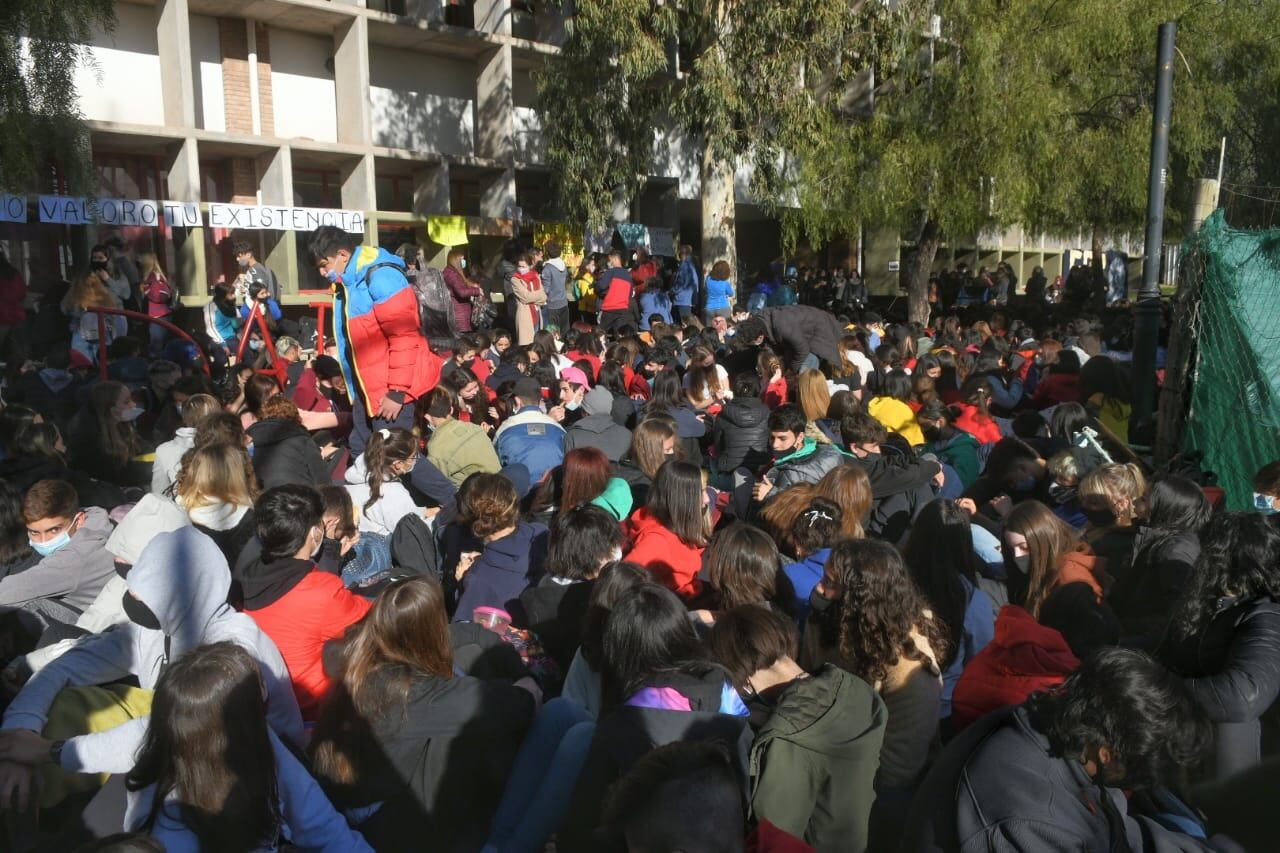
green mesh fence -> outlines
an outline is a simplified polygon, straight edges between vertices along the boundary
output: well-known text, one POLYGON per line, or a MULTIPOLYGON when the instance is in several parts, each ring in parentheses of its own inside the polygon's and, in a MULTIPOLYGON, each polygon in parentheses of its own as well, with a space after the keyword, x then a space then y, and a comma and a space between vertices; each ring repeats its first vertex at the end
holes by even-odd
POLYGON ((1228 509, 1243 510, 1252 506, 1251 477, 1265 464, 1280 458, 1280 230, 1246 231, 1229 228, 1220 209, 1185 243, 1182 252, 1183 276, 1199 282, 1199 295, 1189 315, 1189 330, 1194 347, 1191 402, 1183 438, 1183 450, 1198 450, 1204 455, 1203 468, 1217 473, 1219 483, 1226 491, 1228 509))

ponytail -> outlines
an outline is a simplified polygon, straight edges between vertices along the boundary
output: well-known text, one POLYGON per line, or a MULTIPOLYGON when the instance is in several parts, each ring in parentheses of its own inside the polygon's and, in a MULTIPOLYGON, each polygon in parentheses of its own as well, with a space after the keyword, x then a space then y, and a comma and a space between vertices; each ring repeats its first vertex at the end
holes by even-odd
POLYGON ((362 510, 366 512, 380 499, 382 483, 397 477, 393 470, 393 465, 410 459, 417 450, 417 441, 412 432, 398 428, 383 428, 376 431, 371 435, 363 456, 370 493, 369 497, 362 510))

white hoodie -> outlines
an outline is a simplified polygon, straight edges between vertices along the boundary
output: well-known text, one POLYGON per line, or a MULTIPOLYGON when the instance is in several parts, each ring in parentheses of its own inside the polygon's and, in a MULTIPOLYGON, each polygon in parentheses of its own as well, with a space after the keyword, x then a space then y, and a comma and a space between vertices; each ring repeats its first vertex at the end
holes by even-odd
MULTIPOLYGON (((32 676, 4 714, 2 727, 43 731, 53 701, 64 687, 103 684, 134 675, 142 688, 153 690, 166 664, 199 645, 228 640, 244 647, 258 662, 267 694, 269 725, 286 742, 300 749, 306 744, 301 717, 286 666, 276 646, 248 616, 236 612, 226 602, 232 578, 225 559, 213 540, 190 526, 158 535, 143 551, 126 579, 128 589, 156 615, 162 630, 147 629, 131 622, 79 640, 73 648, 32 676)), ((132 770, 149 721, 144 716, 108 730, 68 739, 62 752, 61 768, 74 772, 120 774, 132 770)))
POLYGON ((179 427, 174 439, 161 444, 156 448, 153 466, 151 492, 155 494, 161 494, 176 480, 181 468, 181 457, 194 446, 195 427, 179 427))

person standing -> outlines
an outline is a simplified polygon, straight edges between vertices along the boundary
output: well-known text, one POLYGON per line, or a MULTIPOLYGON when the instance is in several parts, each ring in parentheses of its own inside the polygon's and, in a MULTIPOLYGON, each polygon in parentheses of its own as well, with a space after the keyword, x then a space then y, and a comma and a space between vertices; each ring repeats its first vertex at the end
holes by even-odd
MULTIPOLYGON (((141 288, 143 301, 146 305, 149 318, 167 319, 173 314, 178 297, 177 289, 170 283, 160 265, 157 256, 153 253, 145 253, 138 257, 141 265, 142 283, 141 288)), ((167 330, 158 323, 149 323, 150 357, 155 358, 160 356, 168 336, 167 330)))
POLYGON ((697 300, 699 275, 691 246, 686 244, 680 247, 680 262, 671 291, 671 297, 673 305, 673 315, 677 322, 683 323, 684 319, 693 314, 697 300))
POLYGON ((141 279, 137 266, 129 256, 124 239, 117 233, 108 238, 103 245, 109 262, 107 287, 124 308, 136 309, 138 305, 137 294, 141 279))
POLYGON ((404 262, 386 250, 371 246, 357 246, 353 237, 335 226, 324 226, 315 231, 308 249, 319 273, 334 285, 334 319, 333 338, 353 404, 353 427, 350 444, 353 453, 361 453, 373 429, 391 427, 413 429, 413 403, 437 385, 443 360, 433 353, 419 330, 417 298, 405 275, 404 262))
POLYGON ((601 275, 596 284, 596 292, 600 300, 600 325, 603 331, 614 331, 624 326, 635 326, 635 319, 632 307, 633 284, 630 271, 623 267, 621 253, 617 250, 612 250, 608 256, 608 267, 601 275))
POLYGON ((243 294, 247 294, 251 284, 260 283, 266 286, 272 299, 278 303, 281 298, 281 287, 274 273, 267 267, 256 259, 252 245, 245 241, 238 241, 233 245, 233 250, 240 272, 235 281, 237 289, 243 294))
POLYGON ((483 294, 481 287, 476 283, 468 279, 466 275, 467 262, 465 248, 455 247, 447 254, 447 263, 443 273, 444 281, 450 293, 457 331, 462 334, 472 332, 472 317, 473 299, 483 294))
POLYGON ((541 275, 542 287, 546 294, 547 301, 544 310, 545 325, 553 325, 564 335, 567 330, 569 319, 567 287, 568 273, 565 262, 561 256, 561 246, 554 240, 547 243, 544 248, 545 261, 542 266, 541 275))
POLYGON ((517 307, 515 317, 515 328, 518 346, 524 347, 532 343, 534 334, 543 327, 543 308, 547 301, 547 295, 543 287, 542 280, 534 267, 535 259, 532 253, 525 253, 518 258, 516 271, 511 280, 511 288, 512 298, 517 307))

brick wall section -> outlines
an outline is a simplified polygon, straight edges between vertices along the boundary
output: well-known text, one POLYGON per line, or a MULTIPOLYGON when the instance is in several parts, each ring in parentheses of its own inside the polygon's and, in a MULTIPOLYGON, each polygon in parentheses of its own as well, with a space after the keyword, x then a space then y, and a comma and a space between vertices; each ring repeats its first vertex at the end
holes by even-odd
POLYGON ((257 70, 259 94, 260 128, 262 136, 274 136, 274 116, 271 69, 269 30, 266 25, 256 23, 257 70))
POLYGON ((250 94, 246 27, 243 19, 229 18, 219 18, 219 29, 223 85, 225 120, 227 132, 232 133, 252 134, 252 108, 250 94))
POLYGON ((231 203, 240 204, 257 204, 257 196, 258 178, 255 160, 251 158, 233 158, 231 162, 232 188, 232 194, 231 203))

